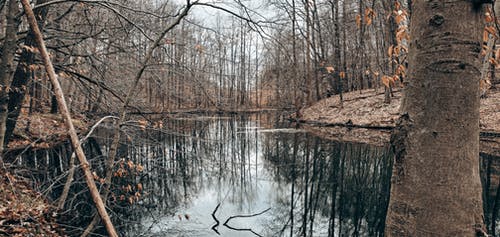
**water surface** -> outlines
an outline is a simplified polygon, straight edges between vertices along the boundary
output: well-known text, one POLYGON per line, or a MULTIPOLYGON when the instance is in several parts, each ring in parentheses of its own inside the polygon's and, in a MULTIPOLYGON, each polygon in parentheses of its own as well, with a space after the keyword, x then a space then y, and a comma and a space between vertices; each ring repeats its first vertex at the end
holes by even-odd
MULTIPOLYGON (((376 147, 364 144, 334 142, 317 137, 291 124, 282 122, 273 115, 260 114, 252 116, 216 117, 211 116, 170 119, 155 122, 155 129, 145 129, 135 126, 122 126, 123 134, 113 179, 112 194, 107 201, 114 224, 123 236, 342 236, 382 236, 388 200, 392 157, 387 147, 376 147)), ((28 169, 37 190, 54 200, 60 197, 65 182, 72 149, 68 143, 55 148, 35 150, 26 149, 12 156, 19 172, 28 169)), ((64 210, 58 217, 59 222, 70 236, 79 236, 94 216, 95 210, 80 170, 78 168, 64 210)), ((500 220, 493 210, 500 205, 500 199, 494 197, 498 192, 498 178, 500 174, 500 158, 480 153, 485 219, 489 227, 500 220)), ((100 129, 83 145, 94 172, 100 177, 104 177, 106 157, 111 141, 109 129, 100 129)), ((102 226, 92 232, 93 236, 103 236, 107 233, 102 226)))
POLYGON ((148 175, 137 181, 141 183, 146 193, 135 207, 125 211, 124 216, 133 220, 134 224, 125 226, 127 236, 321 236, 372 236, 381 235, 386 210, 390 168, 390 155, 387 148, 356 144, 327 141, 309 134, 302 129, 280 128, 280 124, 272 124, 275 129, 268 128, 269 120, 264 126, 261 120, 242 117, 208 119, 204 116, 203 120, 183 119, 171 122, 170 126, 178 128, 176 132, 147 134, 149 143, 128 147, 129 158, 144 166, 148 175))

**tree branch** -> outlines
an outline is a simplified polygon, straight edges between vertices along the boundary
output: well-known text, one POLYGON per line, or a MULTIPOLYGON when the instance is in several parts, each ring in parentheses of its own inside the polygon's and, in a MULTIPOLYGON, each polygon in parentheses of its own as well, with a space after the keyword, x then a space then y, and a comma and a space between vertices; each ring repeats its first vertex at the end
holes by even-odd
POLYGON ((221 204, 219 203, 214 210, 211 215, 212 215, 212 217, 215 221, 217 223, 210 228, 219 235, 220 235, 220 234, 217 228, 220 224, 220 221, 216 218, 215 214, 221 204))
POLYGON ((230 226, 228 223, 231 219, 240 218, 245 218, 254 217, 263 214, 271 209, 272 208, 269 208, 261 212, 255 214, 243 215, 237 215, 229 217, 224 223, 223 225, 230 229, 238 231, 248 231, 256 235, 257 236, 262 237, 262 236, 251 229, 249 228, 238 228, 230 226))
POLYGON ((31 29, 32 29, 42 58, 48 75, 53 87, 59 107, 69 134, 71 142, 78 158, 82 166, 83 171, 85 175, 85 179, 90 192, 97 209, 104 223, 109 235, 113 237, 117 237, 118 235, 105 208, 105 206, 100 196, 92 174, 90 170, 90 166, 86 158, 80 143, 76 132, 67 106, 65 101, 63 92, 58 80, 53 66, 47 51, 43 37, 38 27, 37 22, 28 0, 21 0, 26 15, 31 29))

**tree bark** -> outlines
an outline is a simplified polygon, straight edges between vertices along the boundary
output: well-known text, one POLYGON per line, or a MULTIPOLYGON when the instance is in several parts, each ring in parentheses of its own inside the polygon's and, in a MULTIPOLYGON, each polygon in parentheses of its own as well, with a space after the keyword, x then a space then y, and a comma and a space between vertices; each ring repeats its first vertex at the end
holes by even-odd
MULTIPOLYGON (((395 20, 394 15, 392 12, 395 11, 393 3, 385 3, 384 6, 384 10, 390 14, 390 15, 387 21, 386 34, 388 41, 387 49, 383 50, 386 52, 389 47, 398 45, 397 44, 396 36, 396 32, 398 27, 395 20)), ((392 86, 390 83, 389 86, 384 86, 384 103, 390 104, 391 102, 391 94, 392 86)), ((395 70, 397 66, 391 56, 389 64, 388 62, 387 65, 387 70, 388 74, 386 75, 391 75, 395 74, 395 70)))
MULTIPOLYGON (((340 39, 339 12, 339 0, 332 0, 331 3, 332 13, 332 17, 334 28, 334 35, 333 46, 334 56, 335 68, 336 72, 335 72, 333 80, 336 82, 335 91, 339 96, 339 103, 340 107, 343 107, 343 83, 342 79, 340 75, 341 65, 341 48, 340 39)), ((344 15, 345 18, 345 12, 344 15)), ((345 74, 345 69, 344 72, 345 74)))
POLYGON ((16 43, 17 39, 18 19, 16 19, 16 16, 19 11, 19 7, 16 0, 9 0, 7 4, 7 16, 5 32, 5 36, 1 58, 0 69, 0 166, 3 161, 3 155, 5 135, 6 121, 8 113, 7 102, 8 104, 8 91, 10 83, 10 79, 13 73, 15 50, 16 52, 17 45, 16 43))
POLYGON ((395 152, 390 202, 386 222, 385 236, 480 236, 484 234, 481 186, 479 174, 479 92, 481 39, 484 13, 482 9, 475 8, 470 1, 413 1, 411 27, 412 38, 410 43, 409 62, 409 79, 405 81, 405 102, 402 106, 403 115, 399 118, 398 127, 390 139, 395 152))
POLYGON ((91 173, 89 164, 82 149, 79 139, 72 122, 70 114, 67 107, 61 87, 57 79, 54 68, 48 54, 41 32, 38 27, 35 17, 28 0, 21 0, 22 4, 35 40, 39 50, 48 75, 53 87, 59 107, 69 134, 72 145, 79 160, 82 166, 82 169, 84 173, 86 182, 94 202, 108 232, 109 236, 115 237, 118 236, 108 215, 95 183, 92 173, 91 173))
POLYGON ((306 91, 306 104, 309 105, 312 103, 312 86, 314 85, 312 81, 311 74, 311 29, 310 8, 309 1, 303 0, 305 15, 305 28, 306 26, 305 32, 306 36, 304 37, 306 38, 304 43, 305 51, 305 83, 304 88, 306 91))
MULTIPOLYGON (((8 104, 8 115, 6 124, 6 128, 4 144, 8 143, 16 125, 17 119, 19 116, 24 99, 29 78, 31 78, 31 73, 30 65, 34 64, 36 54, 29 49, 35 46, 34 36, 32 30, 29 30, 24 43, 25 47, 22 50, 16 70, 11 85, 11 89, 8 96, 9 99, 8 104)), ((45 7, 34 9, 34 13, 37 18, 38 26, 42 31, 48 11, 48 6, 45 7)), ((38 0, 36 4, 42 4, 47 2, 50 0, 38 0)))

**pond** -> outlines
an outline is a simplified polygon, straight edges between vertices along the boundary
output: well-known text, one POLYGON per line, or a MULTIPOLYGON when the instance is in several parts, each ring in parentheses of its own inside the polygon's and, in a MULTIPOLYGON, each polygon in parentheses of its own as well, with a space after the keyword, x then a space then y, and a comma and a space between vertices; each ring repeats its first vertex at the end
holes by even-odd
MULTIPOLYGON (((249 116, 219 116, 172 118, 153 121, 154 129, 145 129, 140 126, 124 126, 112 188, 113 192, 108 201, 113 222, 122 236, 341 236, 383 236, 384 223, 389 196, 392 155, 388 147, 380 147, 363 144, 329 141, 313 135, 271 114, 256 114, 249 116)), ((38 190, 56 200, 61 196, 71 149, 66 145, 54 149, 42 150, 24 150, 23 157, 17 156, 17 165, 29 168, 38 190)), ((89 223, 95 211, 80 171, 75 178, 64 210, 58 218, 70 236, 79 236, 89 223)), ((103 177, 105 158, 111 141, 108 129, 102 128, 84 146, 97 176, 103 177)), ((481 154, 482 182, 489 186, 499 177, 499 158, 481 154)), ((496 189, 485 189, 484 195, 486 221, 490 224, 496 189)), ((94 236, 107 235, 103 227, 93 231, 94 236)))
POLYGON ((390 177, 391 157, 388 148, 357 144, 332 142, 309 134, 303 130, 289 127, 285 124, 270 123, 267 117, 249 118, 244 116, 225 118, 217 117, 171 120, 167 126, 171 126, 170 133, 150 132, 137 145, 128 147, 127 154, 132 161, 143 166, 145 175, 133 181, 141 184, 143 191, 140 201, 122 211, 122 219, 127 219, 126 224, 120 228, 126 236, 373 236, 382 235, 387 204, 390 177))

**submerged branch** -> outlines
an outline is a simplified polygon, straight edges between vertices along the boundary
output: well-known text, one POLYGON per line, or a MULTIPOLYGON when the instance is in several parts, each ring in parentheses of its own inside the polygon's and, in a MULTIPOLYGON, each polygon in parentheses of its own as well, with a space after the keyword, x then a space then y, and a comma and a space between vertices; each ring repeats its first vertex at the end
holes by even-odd
POLYGON ((257 236, 261 237, 263 236, 259 234, 254 231, 250 228, 236 228, 229 225, 228 223, 231 219, 240 218, 245 218, 254 217, 263 214, 271 209, 272 208, 269 208, 261 212, 255 214, 243 215, 237 215, 229 217, 224 223, 223 225, 230 229, 238 231, 248 231, 256 235, 257 236))
POLYGON ((219 203, 214 210, 211 215, 212 215, 212 217, 216 222, 217 223, 210 228, 219 235, 220 235, 220 234, 217 229, 217 228, 220 224, 220 221, 216 218, 215 214, 217 211, 220 205, 220 203, 219 203))
POLYGON ((316 121, 312 121, 292 118, 288 120, 295 122, 319 127, 337 127, 358 128, 362 128, 380 130, 391 130, 395 127, 391 125, 385 126, 368 125, 360 124, 353 124, 351 120, 345 123, 331 123, 316 121))

